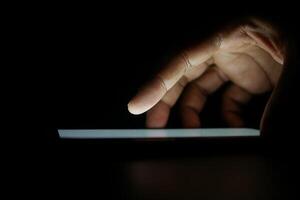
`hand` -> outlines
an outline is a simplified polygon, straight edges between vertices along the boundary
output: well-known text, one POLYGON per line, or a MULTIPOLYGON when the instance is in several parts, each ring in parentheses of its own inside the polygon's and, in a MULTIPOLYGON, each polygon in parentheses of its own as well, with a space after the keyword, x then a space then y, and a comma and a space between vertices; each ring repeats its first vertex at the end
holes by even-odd
POLYGON ((141 114, 147 111, 146 126, 150 128, 161 128, 166 126, 169 117, 170 109, 173 107, 180 95, 182 94, 180 110, 184 127, 193 128, 202 126, 199 115, 205 104, 208 95, 213 93, 225 83, 230 82, 223 95, 223 100, 222 111, 225 119, 231 127, 242 127, 244 123, 240 115, 241 111, 241 105, 246 104, 255 95, 264 93, 273 89, 279 79, 282 69, 284 60, 283 49, 283 45, 280 44, 279 35, 269 24, 256 19, 252 19, 247 22, 223 30, 212 36, 208 39, 193 47, 184 51, 174 59, 157 74, 153 80, 146 84, 128 104, 129 111, 133 114, 141 114))

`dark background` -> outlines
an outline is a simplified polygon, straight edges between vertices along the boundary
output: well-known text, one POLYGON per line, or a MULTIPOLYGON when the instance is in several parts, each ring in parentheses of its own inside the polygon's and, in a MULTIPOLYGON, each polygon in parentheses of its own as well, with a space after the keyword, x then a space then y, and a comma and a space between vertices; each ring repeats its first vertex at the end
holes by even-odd
MULTIPOLYGON (((147 4, 137 8, 127 5, 115 7, 100 7, 95 11, 68 8, 49 13, 40 19, 37 15, 33 24, 29 23, 28 30, 34 40, 32 46, 34 50, 32 55, 33 63, 29 68, 34 77, 30 86, 35 97, 31 103, 36 110, 36 118, 44 127, 55 128, 144 128, 145 115, 133 116, 127 110, 127 104, 130 99, 142 85, 154 75, 156 71, 160 68, 182 49, 192 44, 199 42, 222 26, 249 16, 265 15, 256 10, 222 9, 222 5, 215 8, 214 12, 210 12, 209 5, 202 6, 184 5, 179 4, 173 7, 147 4), (33 27, 35 31, 30 32, 33 27)), ((211 110, 203 112, 204 126, 210 127, 225 126, 220 120, 214 124, 212 119, 218 118, 218 103, 210 103, 211 110)), ((169 123, 169 127, 180 127, 180 123, 175 116, 169 123)), ((254 110, 260 114, 269 94, 263 98, 263 105, 254 110)), ((249 126, 258 127, 258 120, 249 126)), ((280 22, 280 16, 270 16, 280 22)), ((212 97, 209 102, 219 98, 217 93, 216 98, 212 97)))
MULTIPOLYGON (((17 49, 23 54, 18 59, 23 64, 17 68, 19 99, 16 105, 21 113, 16 116, 15 127, 21 128, 22 137, 12 140, 12 145, 7 151, 16 150, 15 156, 9 156, 9 163, 13 163, 7 185, 20 186, 22 193, 37 196, 73 196, 85 198, 92 196, 102 199, 214 199, 288 199, 296 194, 297 156, 295 143, 291 143, 294 148, 286 148, 291 140, 285 140, 285 143, 276 142, 271 145, 264 140, 236 140, 192 141, 188 140, 176 141, 70 141, 58 140, 56 132, 57 128, 144 128, 145 115, 133 116, 127 110, 127 103, 141 85, 181 49, 204 38, 225 24, 249 15, 262 16, 278 24, 290 35, 296 35, 297 32, 293 25, 297 20, 293 5, 272 3, 245 2, 229 3, 210 2, 194 4, 182 2, 166 4, 140 3, 115 3, 108 5, 55 4, 35 5, 23 15, 17 18, 17 29, 15 38, 19 43, 17 49)), ((206 127, 224 127, 218 112, 218 93, 210 98, 210 103, 202 115, 206 127)), ((248 105, 249 127, 258 127, 259 120, 269 93, 248 105)), ((288 105, 292 100, 291 96, 276 108, 284 106, 286 111, 275 109, 275 115, 284 114, 285 123, 274 123, 282 130, 287 127, 286 136, 297 126, 289 115, 290 110, 288 105)), ((167 127, 174 128, 180 127, 175 108, 173 117, 167 127)))

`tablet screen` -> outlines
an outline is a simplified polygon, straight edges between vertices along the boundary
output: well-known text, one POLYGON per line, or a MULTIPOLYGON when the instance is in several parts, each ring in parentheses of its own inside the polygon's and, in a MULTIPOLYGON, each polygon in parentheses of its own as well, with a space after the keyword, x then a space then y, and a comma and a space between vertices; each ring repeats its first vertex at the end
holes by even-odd
POLYGON ((207 138, 214 137, 256 137, 260 135, 260 131, 256 129, 244 128, 204 128, 200 129, 59 129, 58 131, 60 138, 79 139, 133 139, 138 138, 136 139, 143 138, 184 138, 203 137, 207 138))

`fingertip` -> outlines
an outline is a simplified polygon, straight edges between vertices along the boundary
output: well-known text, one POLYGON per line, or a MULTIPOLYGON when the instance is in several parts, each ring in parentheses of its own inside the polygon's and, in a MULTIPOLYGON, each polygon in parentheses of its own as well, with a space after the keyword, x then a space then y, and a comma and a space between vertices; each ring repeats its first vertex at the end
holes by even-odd
POLYGON ((224 115, 225 120, 227 123, 229 127, 236 128, 240 128, 245 127, 245 125, 244 121, 240 116, 239 114, 231 112, 226 112, 222 115, 224 115))
POLYGON ((187 108, 183 108, 182 111, 181 116, 182 114, 182 124, 184 128, 199 128, 201 126, 200 119, 197 112, 196 113, 193 109, 189 108, 185 107, 187 108))
POLYGON ((160 102, 157 104, 151 109, 147 112, 146 123, 146 127, 151 128, 164 128, 167 124, 169 116, 170 110, 170 106, 163 102, 160 102))
POLYGON ((127 105, 128 110, 130 113, 134 115, 138 115, 143 113, 146 112, 142 110, 135 106, 135 104, 130 101, 127 105))
POLYGON ((128 104, 128 108, 129 112, 135 115, 141 114, 149 110, 150 109, 159 102, 161 98, 165 95, 166 91, 162 86, 161 82, 156 79, 150 82, 143 87, 142 88, 130 101, 128 104))

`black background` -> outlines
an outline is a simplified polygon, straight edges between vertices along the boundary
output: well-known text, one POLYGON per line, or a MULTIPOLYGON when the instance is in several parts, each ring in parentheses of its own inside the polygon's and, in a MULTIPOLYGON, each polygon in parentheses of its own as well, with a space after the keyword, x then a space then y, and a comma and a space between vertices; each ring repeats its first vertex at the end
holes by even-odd
MULTIPOLYGON (((266 14, 251 8, 247 11, 228 6, 223 10, 221 3, 212 13, 207 5, 182 5, 178 3, 178 5, 169 6, 145 4, 138 7, 127 5, 100 7, 92 11, 74 8, 70 5, 57 11, 49 11, 39 19, 39 15, 32 16, 34 23, 28 20, 28 27, 25 27, 34 41, 28 41, 33 51, 31 57, 32 65, 27 68, 33 76, 29 77, 30 87, 35 98, 30 102, 37 111, 36 119, 46 127, 51 128, 140 128, 144 127, 144 115, 138 116, 130 115, 127 109, 127 103, 141 85, 151 78, 155 73, 159 69, 182 49, 188 46, 199 42, 222 26, 245 17, 266 14)), ((207 126, 225 126, 219 122, 214 124, 207 118, 218 117, 217 103, 212 103, 212 112, 205 112, 203 119, 207 121, 207 126)), ((180 127, 179 121, 175 119, 169 123, 169 127, 180 127)), ((261 116, 261 108, 256 110, 261 116)), ((279 22, 281 16, 275 16, 279 22)), ((263 99, 264 104, 269 93, 263 99)), ((251 126, 258 127, 258 122, 251 126)))

